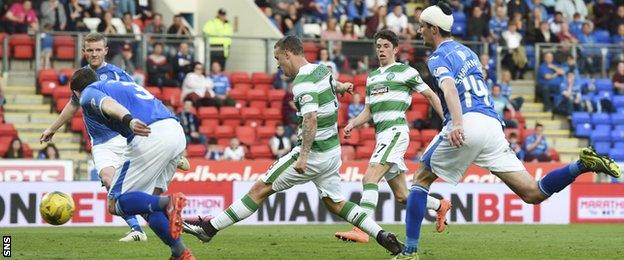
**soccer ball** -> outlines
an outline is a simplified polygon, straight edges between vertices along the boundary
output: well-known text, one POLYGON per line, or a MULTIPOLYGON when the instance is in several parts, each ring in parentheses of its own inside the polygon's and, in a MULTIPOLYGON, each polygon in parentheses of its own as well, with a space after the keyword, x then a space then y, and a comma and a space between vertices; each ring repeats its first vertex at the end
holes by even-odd
POLYGON ((61 225, 69 221, 73 215, 75 207, 73 199, 69 195, 62 192, 55 191, 46 194, 42 199, 39 207, 40 213, 43 219, 48 223, 52 225, 61 225))

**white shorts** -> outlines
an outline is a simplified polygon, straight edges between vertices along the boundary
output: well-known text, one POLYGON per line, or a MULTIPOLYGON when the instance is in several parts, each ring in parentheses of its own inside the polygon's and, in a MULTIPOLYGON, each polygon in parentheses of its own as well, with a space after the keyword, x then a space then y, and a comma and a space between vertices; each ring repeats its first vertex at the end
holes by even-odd
POLYGON ((450 183, 456 184, 460 181, 471 162, 492 172, 507 172, 524 171, 525 168, 523 164, 516 156, 505 137, 501 124, 498 120, 484 114, 471 112, 463 115, 463 126, 465 138, 464 143, 460 148, 452 147, 447 138, 447 134, 452 127, 449 122, 435 138, 434 138, 426 149, 421 160, 425 167, 441 178, 450 183))
POLYGON ((126 160, 121 168, 117 170, 113 179, 113 184, 109 192, 109 197, 115 198, 124 193, 132 191, 138 191, 152 194, 155 188, 160 188, 166 191, 167 187, 175 172, 178 164, 186 145, 186 139, 182 128, 176 120, 172 119, 168 119, 158 121, 148 126, 151 128, 151 134, 147 137, 135 136, 129 144, 126 160))
POLYGON ((300 148, 298 145, 288 153, 273 163, 261 179, 265 184, 272 184, 272 189, 277 192, 286 190, 296 185, 303 184, 311 181, 316 185, 320 198, 328 197, 335 202, 340 202, 345 200, 342 194, 341 187, 341 181, 338 170, 341 165, 341 151, 339 146, 333 150, 321 153, 310 152, 307 163, 307 169, 305 173, 301 174, 294 170, 294 166, 299 154, 300 148))
POLYGON ((384 176, 386 180, 390 180, 403 172, 407 171, 407 167, 404 161, 404 157, 409 145, 410 140, 409 137, 409 133, 404 131, 393 131, 385 131, 376 135, 377 144, 369 161, 369 163, 375 163, 384 165, 387 164, 391 164, 391 168, 384 176))
POLYGON ((124 162, 124 155, 127 150, 127 143, 126 138, 120 135, 118 135, 104 143, 99 144, 92 147, 92 155, 95 167, 99 175, 102 169, 109 167, 113 167, 118 170, 124 162))

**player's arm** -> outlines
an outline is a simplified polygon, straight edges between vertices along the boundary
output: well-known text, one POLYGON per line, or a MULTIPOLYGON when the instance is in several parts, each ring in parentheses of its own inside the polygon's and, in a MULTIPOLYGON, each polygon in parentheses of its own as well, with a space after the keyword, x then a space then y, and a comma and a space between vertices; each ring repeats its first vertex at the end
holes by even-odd
POLYGON ((45 142, 49 142, 52 138, 56 131, 63 125, 70 121, 74 114, 79 110, 80 106, 78 102, 73 99, 73 96, 62 110, 60 114, 50 126, 48 126, 41 135, 40 139, 40 143, 45 142))
POLYGON ((443 78, 441 82, 441 88, 444 94, 444 97, 451 117, 452 127, 448 137, 451 144, 456 147, 459 147, 463 145, 464 135, 463 127, 462 110, 460 103, 458 92, 453 79, 451 78, 443 78))
POLYGON ((351 130, 360 126, 370 121, 371 119, 370 107, 369 104, 365 104, 365 106, 361 113, 359 114, 355 117, 350 120, 343 130, 345 138, 351 137, 350 136, 351 130))
POLYGON ((342 94, 346 93, 353 94, 353 84, 349 82, 341 83, 343 82, 336 81, 336 92, 340 94, 342 94))
POLYGON ((435 92, 431 89, 429 88, 425 90, 420 93, 424 96, 425 96, 428 101, 432 106, 434 110, 441 119, 444 119, 443 109, 439 98, 435 92))
POLYGON ((303 115, 302 130, 302 140, 300 152, 299 156, 295 164, 294 169, 299 173, 304 174, 306 167, 307 159, 317 132, 317 111, 312 111, 303 115))
POLYGON ((109 97, 106 97, 101 100, 100 110, 101 109, 102 114, 111 119, 120 121, 124 125, 128 126, 132 130, 134 134, 141 136, 148 136, 151 131, 149 127, 144 123, 138 119, 133 118, 129 111, 123 106, 113 99, 109 97))

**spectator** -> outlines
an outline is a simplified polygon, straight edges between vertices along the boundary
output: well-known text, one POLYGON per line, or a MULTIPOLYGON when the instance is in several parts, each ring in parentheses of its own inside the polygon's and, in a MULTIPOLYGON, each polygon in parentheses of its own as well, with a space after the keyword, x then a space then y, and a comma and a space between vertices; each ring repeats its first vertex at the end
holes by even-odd
MULTIPOLYGON (((582 63, 581 64, 584 72, 592 74, 600 71, 601 64, 601 53, 599 47, 591 46, 581 46, 580 49, 582 58, 580 59, 582 63)), ((584 45, 593 45, 598 43, 593 33, 593 24, 588 21, 583 24, 582 30, 582 34, 578 38, 578 42, 584 45)))
POLYGON ((523 14, 523 18, 526 18, 530 11, 528 6, 526 2, 523 0, 510 0, 507 5, 507 13, 509 17, 513 17, 516 13, 521 14, 523 14))
POLYGON ((191 33, 188 27, 183 23, 183 19, 182 15, 178 14, 174 16, 173 17, 173 23, 169 28, 166 33, 170 35, 174 35, 177 37, 173 37, 173 39, 180 38, 187 36, 187 37, 191 36, 191 33))
POLYGON ((228 96, 231 89, 231 85, 229 80, 227 76, 223 74, 221 66, 219 62, 213 61, 211 65, 211 71, 210 78, 213 83, 213 91, 215 95, 215 102, 218 107, 225 106, 235 106, 236 102, 228 96))
POLYGON ((98 0, 91 0, 90 4, 85 14, 86 17, 99 18, 103 17, 105 11, 102 7, 98 2, 98 0))
POLYGON ((495 15, 489 22, 489 27, 490 35, 497 43, 501 38, 502 32, 506 30, 508 26, 508 19, 505 13, 505 7, 503 6, 497 6, 496 9, 495 15))
POLYGON ((303 23, 302 16, 300 12, 295 4, 289 4, 288 11, 283 19, 283 24, 284 22, 283 29, 285 35, 294 35, 298 37, 303 37, 303 23))
POLYGON ((569 23, 569 29, 572 34, 578 39, 579 37, 582 33, 582 28, 585 23, 582 19, 581 20, 580 14, 576 13, 575 12, 573 20, 569 23))
POLYGON ((467 33, 467 40, 472 41, 489 42, 488 36, 489 32, 488 27, 488 18, 484 15, 482 10, 479 6, 475 6, 472 10, 471 16, 468 18, 467 33))
POLYGON ((578 41, 576 37, 569 31, 569 25, 566 23, 562 23, 560 27, 560 30, 558 36, 560 42, 565 43, 578 43, 578 41))
POLYGON ((586 6, 583 0, 557 0, 555 7, 555 10, 562 13, 563 17, 568 21, 572 20, 575 13, 579 13, 584 20, 588 16, 588 11, 586 6))
POLYGON ((194 60, 192 55, 190 53, 189 47, 186 42, 182 42, 179 46, 178 51, 175 55, 173 61, 173 71, 176 78, 179 82, 183 82, 187 73, 193 70, 192 64, 194 60))
MULTIPOLYGON (((279 31, 283 33, 283 18, 281 14, 277 13, 273 14, 272 14, 270 19, 274 25, 279 31)), ((268 9, 266 10, 270 10, 272 9, 268 9)))
POLYGON ((347 13, 347 5, 346 1, 342 0, 332 0, 333 3, 329 6, 328 10, 328 14, 340 20, 342 17, 346 17, 347 13))
POLYGON ((487 22, 492 17, 491 10, 490 2, 487 0, 476 0, 472 2, 471 6, 468 13, 473 14, 476 7, 480 8, 483 16, 485 17, 487 22))
POLYGON ((353 0, 348 2, 347 11, 348 20, 360 26, 365 24, 366 23, 366 19, 369 15, 368 10, 368 8, 367 8, 364 0, 353 0))
POLYGON ((65 6, 66 19, 67 23, 66 30, 69 31, 86 31, 87 29, 85 25, 82 21, 84 17, 85 7, 80 4, 78 0, 70 0, 67 5, 63 5, 65 6))
POLYGON ((43 29, 41 35, 40 45, 41 47, 41 54, 42 66, 45 70, 46 69, 51 67, 51 61, 50 59, 52 54, 53 42, 53 35, 50 34, 53 28, 53 25, 49 23, 46 24, 44 24, 43 29))
POLYGON ((536 161, 543 162, 549 162, 551 159, 548 153, 548 144, 546 138, 543 134, 543 124, 537 123, 535 127, 535 133, 526 137, 525 142, 525 162, 532 162, 536 161))
POLYGON ((525 49, 521 44, 522 40, 522 35, 516 31, 516 25, 511 22, 508 26, 508 30, 502 33, 502 37, 505 41, 508 52, 504 59, 506 66, 511 72, 514 79, 518 78, 522 79, 528 61, 525 49))
POLYGON ((423 8, 419 5, 418 5, 414 8, 414 12, 413 15, 408 17, 408 22, 412 27, 411 31, 413 32, 412 38, 419 39, 421 38, 420 33, 420 16, 423 10, 423 8))
POLYGON ((395 32, 398 36, 403 37, 409 37, 410 31, 409 32, 408 20, 407 16, 403 12, 403 8, 399 5, 395 5, 391 13, 387 14, 386 18, 386 22, 387 28, 395 32))
POLYGON ((233 33, 233 27, 229 22, 227 18, 226 10, 222 8, 218 10, 217 18, 209 21, 204 25, 203 30, 204 34, 209 35, 210 55, 210 61, 218 61, 225 70, 226 66, 226 60, 229 54, 229 49, 232 41, 231 37, 233 33))
POLYGON ((135 37, 136 40, 140 40, 141 30, 139 26, 133 22, 133 18, 130 12, 125 12, 122 17, 123 26, 120 29, 120 34, 133 34, 137 37, 135 37))
POLYGON ((374 14, 376 14, 371 18, 369 19, 366 25, 365 36, 368 38, 373 38, 376 32, 382 29, 383 29, 387 28, 386 21, 387 10, 385 6, 380 6, 374 14))
POLYGON ((181 97, 183 101, 187 100, 191 100, 196 107, 201 106, 215 106, 216 104, 214 100, 215 94, 213 91, 213 84, 212 80, 204 75, 204 69, 203 65, 199 62, 194 62, 192 66, 195 69, 191 72, 187 73, 182 85, 181 97))
POLYGON ((624 61, 619 61, 621 62, 618 62, 616 71, 612 77, 612 80, 616 93, 620 95, 624 95, 624 61))
POLYGON ((516 133, 515 132, 511 132, 508 139, 510 144, 510 147, 514 152, 519 160, 523 161, 525 156, 524 157, 524 152, 521 146, 518 141, 518 137, 516 133))
POLYGON ((114 56, 111 63, 126 71, 130 75, 131 75, 136 83, 143 86, 144 81, 144 77, 142 74, 136 73, 134 63, 132 59, 133 57, 133 53, 132 48, 130 44, 124 44, 122 48, 122 52, 114 56))
POLYGON ((618 33, 611 36, 611 43, 621 45, 619 46, 624 47, 624 23, 618 26, 617 32, 618 33))
POLYGON ((37 156, 37 159, 41 160, 48 159, 59 159, 60 157, 57 147, 53 144, 52 143, 48 143, 44 148, 40 150, 37 156))
POLYGON ((449 3, 450 6, 453 12, 464 12, 464 7, 462 3, 462 1, 458 0, 451 0, 449 3))
POLYGON ((244 148, 240 145, 240 141, 236 138, 232 138, 230 141, 230 146, 226 147, 223 154, 222 160, 226 160, 239 161, 243 160, 245 157, 245 152, 244 148))
MULTIPOLYGON (((152 22, 144 27, 144 33, 148 34, 152 34, 163 35, 166 33, 166 29, 164 25, 162 23, 162 15, 159 13, 153 13, 153 18, 152 22)), ((152 45, 155 41, 161 42, 165 40, 165 36, 152 36, 151 40, 150 38, 150 42, 152 45)))
POLYGON ((284 126, 280 125, 277 125, 275 131, 275 135, 269 140, 271 150, 275 158, 278 159, 288 153, 291 149, 291 144, 289 138, 285 136, 285 131, 284 126))
POLYGON ((336 18, 330 18, 329 20, 328 18, 326 29, 322 31, 320 36, 322 40, 338 40, 342 39, 343 36, 338 27, 338 22, 336 18))
POLYGON ((66 15, 64 6, 57 0, 50 0, 42 2, 40 10, 42 23, 43 25, 48 23, 53 25, 53 30, 58 31, 64 31, 66 27, 67 23, 66 15))
POLYGON ((192 143, 197 144, 206 144, 206 137, 198 132, 200 123, 194 112, 193 102, 189 100, 185 100, 183 107, 183 111, 178 114, 177 116, 179 120, 185 134, 187 145, 192 143))
POLYGON ((501 95, 501 87, 498 85, 494 85, 492 88, 492 99, 494 103, 494 109, 501 119, 503 119, 506 128, 517 128, 518 126, 517 122, 514 120, 515 116, 515 110, 509 100, 501 95), (505 119, 504 114, 505 109, 509 111, 511 115, 512 120, 505 119))
POLYGON ((553 59, 553 55, 550 51, 544 54, 544 62, 540 66, 538 70, 537 89, 538 95, 542 94, 541 95, 544 105, 544 111, 550 111, 552 108, 552 104, 550 99, 550 95, 559 93, 559 87, 562 82, 562 76, 564 75, 564 71, 561 67, 554 63, 553 59))
POLYGON ((316 63, 329 67, 332 72, 334 78, 338 79, 339 72, 335 63, 331 60, 329 56, 329 52, 327 48, 323 48, 319 49, 319 59, 316 63))
POLYGON ((487 72, 489 79, 491 79, 496 82, 495 73, 496 75, 496 65, 494 61, 495 60, 491 60, 488 54, 482 54, 478 57, 480 57, 480 62, 483 70, 487 72))
POLYGON ((22 141, 17 137, 15 137, 11 142, 11 144, 4 157, 4 158, 11 159, 20 159, 25 158, 22 141))
POLYGON ((578 81, 580 78, 580 72, 576 62, 576 60, 573 55, 567 55, 566 63, 561 66, 561 67, 564 71, 566 73, 571 71, 574 72, 576 80, 578 81))
POLYGON ((151 0, 141 0, 137 1, 137 10, 138 14, 142 20, 146 20, 154 18, 153 17, 152 6, 151 2, 153 1, 151 0))
POLYGON ((361 97, 359 93, 354 93, 353 95, 351 104, 349 104, 348 109, 348 119, 352 119, 358 115, 363 111, 365 106, 364 105, 361 100, 361 97))
POLYGON ((343 40, 356 40, 358 39, 358 35, 356 34, 354 30, 354 26, 353 22, 347 21, 345 21, 342 28, 343 40))
POLYGON ((558 43, 559 41, 557 35, 552 32, 548 24, 548 22, 541 22, 539 28, 539 30, 536 35, 535 43, 558 43))
POLYGON ((568 71, 566 74, 566 80, 561 84, 560 91, 562 98, 561 103, 557 106, 560 113, 568 116, 575 111, 582 111, 583 107, 581 96, 581 87, 578 83, 575 78, 575 73, 572 71, 568 71))
MULTIPOLYGON (((115 0, 116 12, 116 16, 119 17, 123 16, 125 13, 129 13, 133 18, 137 13, 135 0, 115 0)), ((137 1, 140 2, 142 1, 137 1)))
POLYGON ((512 23, 516 25, 516 31, 517 31, 524 37, 527 31, 527 27, 524 19, 522 14, 520 13, 514 13, 511 18, 509 22, 510 25, 512 23))
POLYGON ((512 78, 511 73, 509 70, 503 70, 501 73, 501 79, 499 83, 498 83, 501 88, 501 95, 507 99, 508 99, 516 111, 520 110, 523 104, 524 100, 524 98, 520 96, 513 99, 511 97, 513 90, 511 83, 512 78))
MULTIPOLYGON (((299 3, 295 0, 270 0, 272 1, 266 1, 271 3, 267 3, 267 6, 272 8, 266 8, 268 9, 272 9, 275 13, 286 14, 288 11, 288 9, 291 4, 295 4, 295 7, 300 8, 299 3)), ((256 2, 257 6, 259 4, 257 0, 256 2)), ((259 3, 262 4, 264 3, 259 3)))
POLYGON ((172 67, 168 60, 163 54, 163 43, 156 43, 153 47, 153 52, 148 57, 147 62, 148 84, 152 86, 156 86, 161 87, 165 86, 168 87, 174 87, 179 85, 177 81, 169 79, 168 73, 172 71, 172 67))
POLYGON ((275 74, 273 83, 273 87, 277 89, 284 89, 284 90, 288 88, 288 83, 289 85, 290 78, 286 76, 285 75, 281 70, 278 70, 275 74))
POLYGON ((113 15, 112 12, 105 12, 103 18, 103 19, 100 23, 97 28, 97 31, 104 34, 116 34, 119 32, 118 31, 115 27, 112 22, 113 15))
POLYGON ((563 16, 561 12, 556 12, 554 16, 554 17, 549 20, 550 31, 556 35, 557 35, 560 33, 561 29, 561 25, 565 23, 563 16))
POLYGON ((7 11, 3 19, 5 23, 5 31, 10 34, 19 33, 26 33, 30 30, 33 31, 37 31, 39 26, 36 12, 32 8, 32 1, 27 0, 22 3, 18 2, 13 3, 7 11))
POLYGON ((622 4, 618 6, 615 16, 611 19, 610 27, 609 32, 610 30, 611 34, 615 34, 617 31, 618 27, 622 24, 624 24, 624 4, 622 4))
POLYGON ((614 7, 613 2, 609 3, 605 0, 598 0, 592 9, 593 13, 593 23, 599 28, 606 30, 610 29, 609 28, 610 19, 612 19, 614 14, 614 7))
POLYGON ((208 160, 220 160, 223 156, 223 150, 221 146, 220 146, 216 143, 216 139, 210 139, 205 157, 208 160))
MULTIPOLYGON (((548 11, 545 5, 543 3, 542 5, 542 0, 532 0, 533 6, 532 5, 533 10, 539 10, 540 16, 540 23, 543 22, 547 21, 548 17, 548 11)), ((529 8, 531 8, 530 6, 529 8)))
POLYGON ((294 84, 290 83, 286 89, 286 94, 282 102, 282 115, 283 121, 286 129, 287 136, 291 135, 297 127, 297 123, 298 121, 296 113, 297 113, 297 109, 294 100, 293 102, 294 96, 292 90, 294 84))

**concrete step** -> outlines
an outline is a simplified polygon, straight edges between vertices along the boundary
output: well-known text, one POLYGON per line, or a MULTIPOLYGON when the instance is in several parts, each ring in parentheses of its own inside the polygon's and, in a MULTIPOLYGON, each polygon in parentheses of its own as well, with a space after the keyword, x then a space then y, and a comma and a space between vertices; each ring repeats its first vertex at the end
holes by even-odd
POLYGON ((570 137, 570 132, 571 131, 562 129, 560 130, 546 129, 545 128, 544 133, 548 138, 562 138, 560 137, 566 138, 570 137))
POLYGON ((34 123, 51 124, 58 116, 58 114, 46 113, 34 114, 22 112, 8 112, 4 114, 5 120, 10 123, 34 123))
POLYGON ((528 120, 529 119, 546 121, 548 120, 552 120, 552 113, 550 112, 522 112, 523 117, 528 120))
MULTIPOLYGON (((15 123, 14 126, 19 132, 36 132, 40 133, 44 130, 49 126, 49 124, 43 123, 15 123)), ((56 132, 65 132, 65 126, 63 126, 56 132)))
POLYGON ((67 159, 77 161, 83 160, 87 160, 90 158, 88 153, 84 152, 71 152, 67 151, 69 152, 59 152, 60 158, 63 159, 67 159))
POLYGON ((563 124, 562 121, 554 120, 545 120, 547 121, 542 120, 528 119, 527 118, 526 123, 527 128, 531 129, 535 126, 536 122, 538 122, 544 125, 544 129, 547 130, 557 130, 566 129, 563 124))
POLYGON ((526 79, 524 80, 513 80, 512 79, 511 84, 514 88, 517 86, 523 87, 527 87, 529 86, 534 87, 535 85, 535 80, 531 79, 526 79))
MULTIPOLYGON (((54 144, 60 152, 78 152, 82 144, 78 143, 57 142, 54 142, 54 144)), ((34 151, 38 151, 44 148, 47 144, 48 143, 41 143, 41 145, 38 141, 33 143, 28 143, 28 144, 34 151)), ((56 140, 56 136, 52 140, 56 140)))
POLYGON ((19 112, 34 113, 32 114, 39 113, 49 113, 50 109, 50 105, 48 104, 16 104, 14 103, 12 104, 9 103, 4 105, 4 108, 6 112, 19 112))
POLYGON ((7 103, 14 104, 45 104, 46 100, 45 102, 44 96, 40 95, 32 94, 8 94, 10 95, 5 95, 6 100, 7 98, 7 103))
POLYGON ((542 112, 544 107, 542 103, 526 102, 526 98, 525 100, 525 103, 522 105, 521 110, 521 111, 523 114, 527 112, 542 112))
POLYGON ((34 84, 30 86, 18 85, 10 85, 3 88, 5 95, 18 94, 16 95, 24 94, 33 95, 37 92, 36 91, 34 84))
MULTIPOLYGON (((79 144, 81 139, 80 135, 72 133, 56 133, 53 138, 54 142, 57 143, 77 143, 79 144)), ((31 132, 31 133, 26 132, 24 133, 19 133, 19 136, 22 141, 30 144, 33 143, 38 143, 40 139, 41 133, 35 133, 31 132)))
POLYGON ((554 147, 557 149, 562 148, 578 148, 580 144, 579 139, 575 138, 555 138, 551 141, 554 143, 554 147))
POLYGON ((512 91, 513 95, 534 95, 535 91, 535 90, 534 86, 519 86, 511 85, 513 86, 513 90, 512 91))
POLYGON ((578 154, 571 154, 565 153, 561 153, 559 154, 560 160, 560 162, 565 163, 570 163, 575 161, 578 160, 578 154))
POLYGON ((556 148, 557 152, 567 154, 576 154, 578 157, 578 154, 583 147, 559 147, 561 148, 556 148))
POLYGON ((11 63, 11 67, 10 72, 8 76, 8 81, 7 85, 11 86, 12 85, 18 85, 35 86, 35 80, 34 61, 31 68, 29 61, 24 61, 12 60, 11 63))

